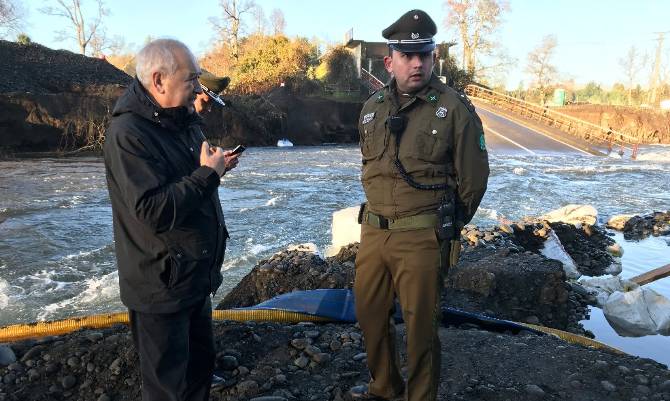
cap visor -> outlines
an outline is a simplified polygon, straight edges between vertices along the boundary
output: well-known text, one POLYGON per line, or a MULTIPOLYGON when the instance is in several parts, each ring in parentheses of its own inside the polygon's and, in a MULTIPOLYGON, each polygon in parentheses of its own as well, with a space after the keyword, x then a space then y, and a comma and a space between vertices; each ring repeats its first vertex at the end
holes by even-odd
POLYGON ((436 48, 435 43, 423 43, 419 44, 390 44, 389 46, 394 50, 399 51, 405 53, 423 53, 432 51, 436 48))

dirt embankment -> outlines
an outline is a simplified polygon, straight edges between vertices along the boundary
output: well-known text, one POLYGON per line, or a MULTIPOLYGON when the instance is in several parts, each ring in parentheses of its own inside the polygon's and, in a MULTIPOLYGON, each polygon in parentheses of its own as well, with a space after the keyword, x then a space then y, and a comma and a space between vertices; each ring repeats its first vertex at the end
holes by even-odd
MULTIPOLYGON (((55 50, 36 44, 23 45, 0 40, 0 150, 0 154, 31 152, 66 152, 84 148, 98 151, 104 139, 104 133, 116 100, 132 81, 132 77, 105 61, 62 50, 55 50)), ((332 142, 345 143, 358 141, 357 122, 361 104, 340 102, 317 98, 295 96, 282 89, 265 96, 234 97, 230 99, 230 107, 216 109, 206 117, 206 130, 209 138, 225 146, 231 146, 241 143, 251 146, 275 145, 278 139, 287 138, 297 145, 313 145, 332 142)))
POLYGON ((109 115, 116 99, 122 92, 124 86, 131 82, 132 78, 105 61, 61 50, 57 51, 37 44, 22 45, 0 40, 0 136, 0 152, 38 152, 64 150, 71 150, 100 142, 109 115))
POLYGON ((605 128, 610 128, 614 130, 629 134, 640 139, 641 143, 652 144, 670 144, 670 113, 651 110, 620 106, 594 105, 574 105, 572 106, 567 106, 556 109, 558 112, 587 121, 605 128))
POLYGON ((284 88, 280 88, 267 95, 234 96, 227 100, 230 107, 222 108, 215 107, 205 119, 207 137, 227 147, 242 143, 248 146, 274 146, 279 139, 286 138, 296 145, 319 145, 325 143, 353 143, 358 141, 357 125, 362 103, 341 102, 323 98, 299 96, 290 93, 284 88))

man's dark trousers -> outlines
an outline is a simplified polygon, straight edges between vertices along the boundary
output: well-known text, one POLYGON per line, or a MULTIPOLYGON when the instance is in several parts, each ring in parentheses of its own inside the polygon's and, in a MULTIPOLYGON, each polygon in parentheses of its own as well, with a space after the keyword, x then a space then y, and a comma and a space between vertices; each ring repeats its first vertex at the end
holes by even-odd
POLYGON ((187 309, 174 313, 161 314, 155 313, 143 313, 130 310, 130 324, 134 343, 139 355, 142 380, 142 401, 208 401, 215 360, 215 353, 212 329, 211 308, 211 300, 207 295, 202 301, 187 309))

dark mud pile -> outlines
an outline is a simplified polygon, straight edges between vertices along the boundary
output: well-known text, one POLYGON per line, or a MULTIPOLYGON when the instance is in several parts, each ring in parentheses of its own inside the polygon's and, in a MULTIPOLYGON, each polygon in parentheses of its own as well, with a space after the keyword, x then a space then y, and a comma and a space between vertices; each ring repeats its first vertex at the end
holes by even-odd
POLYGON ((13 42, 0 40, 0 93, 19 92, 35 94, 48 94, 70 92, 93 94, 107 93, 109 85, 115 86, 130 84, 132 78, 106 61, 63 50, 54 50, 38 44, 23 45, 13 42))
POLYGON ((104 139, 104 132, 115 101, 132 78, 105 61, 61 50, 55 50, 36 44, 24 45, 0 40, 0 127, 0 155, 27 152, 68 152, 84 148, 99 149, 104 139))

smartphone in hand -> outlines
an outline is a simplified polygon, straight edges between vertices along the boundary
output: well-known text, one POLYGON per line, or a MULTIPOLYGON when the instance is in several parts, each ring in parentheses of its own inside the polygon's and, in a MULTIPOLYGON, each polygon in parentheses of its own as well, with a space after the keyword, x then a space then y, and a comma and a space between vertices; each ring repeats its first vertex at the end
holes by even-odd
POLYGON ((246 147, 243 145, 238 145, 232 150, 231 154, 234 155, 240 154, 246 150, 246 147))

